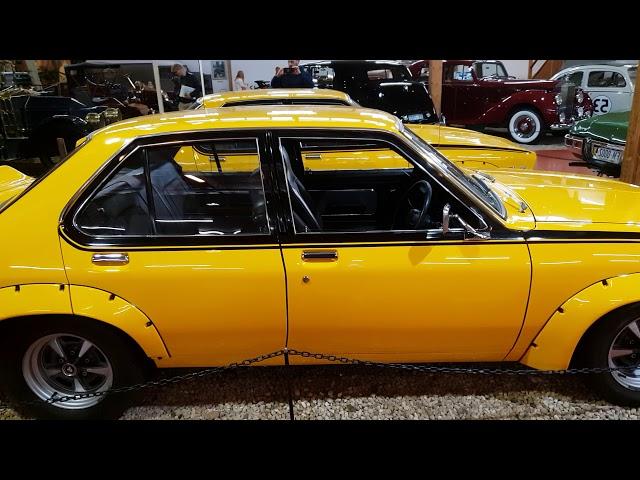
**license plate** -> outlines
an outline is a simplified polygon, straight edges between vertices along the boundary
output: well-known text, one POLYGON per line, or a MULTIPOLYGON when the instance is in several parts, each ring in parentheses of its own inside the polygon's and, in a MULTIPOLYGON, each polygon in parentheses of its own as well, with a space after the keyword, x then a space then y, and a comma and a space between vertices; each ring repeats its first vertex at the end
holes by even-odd
POLYGON ((622 159, 622 153, 620 150, 596 146, 592 146, 592 154, 594 159, 616 164, 620 164, 622 159))
POLYGON ((424 114, 408 114, 407 117, 408 121, 420 121, 424 119, 424 114))

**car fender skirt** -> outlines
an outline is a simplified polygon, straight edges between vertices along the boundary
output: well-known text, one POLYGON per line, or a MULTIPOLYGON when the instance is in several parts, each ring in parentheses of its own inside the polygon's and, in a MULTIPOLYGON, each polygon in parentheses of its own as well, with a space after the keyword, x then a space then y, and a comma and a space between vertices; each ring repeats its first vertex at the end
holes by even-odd
POLYGON ((565 302, 556 310, 536 337, 520 360, 525 365, 542 370, 568 369, 577 345, 587 330, 596 322, 606 314, 623 306, 640 302, 640 273, 634 273, 605 279, 593 284, 576 294, 565 302))

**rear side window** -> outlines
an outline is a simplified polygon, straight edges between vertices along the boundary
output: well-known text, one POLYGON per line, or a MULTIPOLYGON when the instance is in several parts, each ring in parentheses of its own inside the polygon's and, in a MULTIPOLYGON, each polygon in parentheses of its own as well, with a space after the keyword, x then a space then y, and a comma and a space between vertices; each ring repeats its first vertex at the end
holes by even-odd
POLYGON ((93 195, 79 211, 75 219, 76 228, 88 236, 185 236, 261 234, 269 232, 257 138, 226 139, 144 147, 137 150, 128 157, 119 168, 93 195))
POLYGON ((593 71, 589 73, 588 82, 588 87, 598 87, 613 88, 624 87, 626 86, 626 82, 624 78, 620 73, 612 71, 593 71))

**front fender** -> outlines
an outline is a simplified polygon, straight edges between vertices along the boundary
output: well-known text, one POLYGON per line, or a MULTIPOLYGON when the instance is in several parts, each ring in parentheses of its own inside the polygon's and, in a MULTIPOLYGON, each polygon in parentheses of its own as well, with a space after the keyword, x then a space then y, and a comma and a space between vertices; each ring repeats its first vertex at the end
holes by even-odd
POLYGON ((519 362, 536 369, 547 370, 564 369, 568 367, 579 341, 591 325, 608 313, 620 307, 640 301, 640 272, 606 279, 592 285, 579 292, 559 307, 536 337, 519 362))
POLYGON ((542 90, 526 90, 515 92, 495 104, 480 116, 477 123, 489 125, 492 124, 507 124, 508 120, 508 115, 513 108, 517 106, 532 106, 541 113, 543 121, 547 124, 557 123, 557 110, 554 103, 553 94, 542 90))

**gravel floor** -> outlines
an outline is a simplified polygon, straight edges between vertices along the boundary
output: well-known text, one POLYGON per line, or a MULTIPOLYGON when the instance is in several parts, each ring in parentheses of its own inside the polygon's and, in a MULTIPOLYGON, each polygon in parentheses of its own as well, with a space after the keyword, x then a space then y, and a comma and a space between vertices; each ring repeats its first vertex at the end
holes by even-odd
MULTIPOLYGON (((551 377, 531 376, 440 374, 381 370, 375 367, 353 366, 322 366, 318 367, 272 367, 226 372, 220 375, 192 380, 169 386, 147 390, 137 404, 125 412, 122 419, 289 419, 288 392, 291 388, 295 419, 640 419, 640 410, 613 406, 597 399, 584 384, 580 377, 551 377)), ((0 408, 0 418, 11 419, 19 418, 13 410, 0 408)), ((167 371, 163 375, 170 376, 179 372, 167 371)))

